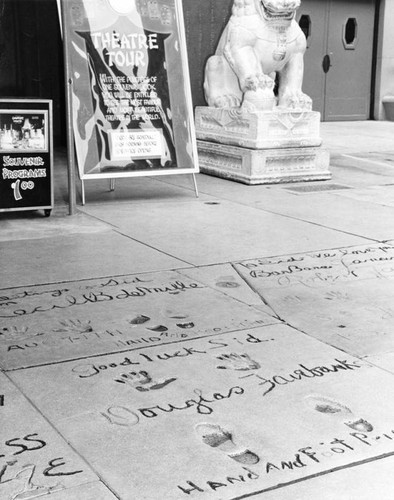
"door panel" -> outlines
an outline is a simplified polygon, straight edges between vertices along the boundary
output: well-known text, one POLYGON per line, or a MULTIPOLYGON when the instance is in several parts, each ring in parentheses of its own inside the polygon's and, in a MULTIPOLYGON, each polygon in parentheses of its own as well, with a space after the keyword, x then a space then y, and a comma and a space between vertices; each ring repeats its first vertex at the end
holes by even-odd
POLYGON ((363 120, 369 118, 373 46, 373 38, 375 7, 375 0, 303 0, 296 19, 306 26, 304 15, 310 17, 310 35, 308 39, 308 47, 304 57, 305 65, 303 91, 313 99, 313 109, 321 112, 323 120, 363 120))
POLYGON ((373 44, 374 16, 374 0, 332 0, 330 6, 327 52, 330 56, 332 65, 326 76, 326 93, 325 120, 363 120, 369 118, 373 44))
POLYGON ((303 0, 301 6, 297 12, 297 20, 302 28, 307 38, 307 49, 304 58, 304 68, 303 91, 312 98, 314 111, 318 111, 323 114, 324 110, 325 78, 325 74, 322 70, 322 56, 325 52, 327 33, 327 18, 328 12, 326 8, 327 0, 303 0))

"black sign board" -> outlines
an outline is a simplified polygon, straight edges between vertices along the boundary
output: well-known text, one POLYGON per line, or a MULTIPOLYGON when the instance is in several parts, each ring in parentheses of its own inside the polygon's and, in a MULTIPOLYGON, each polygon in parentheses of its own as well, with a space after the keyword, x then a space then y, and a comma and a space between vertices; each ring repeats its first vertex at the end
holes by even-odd
POLYGON ((48 100, 18 99, 0 99, 0 211, 44 209, 45 215, 49 215, 53 205, 53 178, 52 117, 52 101, 48 100))
POLYGON ((192 106, 181 0, 62 0, 61 5, 64 44, 65 42, 67 80, 72 86, 69 108, 69 118, 72 122, 80 178, 84 180, 104 177, 111 178, 131 176, 193 173, 198 171, 197 151, 195 138, 192 106))

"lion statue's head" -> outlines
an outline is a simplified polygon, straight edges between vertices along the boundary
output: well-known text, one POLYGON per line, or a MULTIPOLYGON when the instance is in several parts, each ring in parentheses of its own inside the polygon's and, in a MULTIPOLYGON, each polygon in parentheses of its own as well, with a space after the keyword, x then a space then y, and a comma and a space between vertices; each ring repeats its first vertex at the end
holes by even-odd
POLYGON ((255 14, 258 13, 263 18, 268 21, 282 20, 286 21, 290 21, 294 18, 296 10, 301 5, 301 0, 234 0, 233 9, 233 15, 239 16, 255 14))
POLYGON ((258 11, 266 20, 274 20, 278 19, 289 20, 293 19, 294 15, 301 2, 300 0, 255 0, 256 7, 258 11))

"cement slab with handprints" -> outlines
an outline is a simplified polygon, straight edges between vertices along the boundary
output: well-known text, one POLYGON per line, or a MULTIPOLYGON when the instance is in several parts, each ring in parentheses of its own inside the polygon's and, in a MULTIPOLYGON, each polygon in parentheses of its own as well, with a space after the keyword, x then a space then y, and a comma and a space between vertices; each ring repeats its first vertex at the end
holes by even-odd
POLYGON ((234 264, 237 270, 255 291, 259 293, 280 318, 316 338, 358 356, 387 353, 394 349, 394 333, 392 329, 394 318, 394 246, 388 243, 377 243, 371 245, 269 258, 257 259, 234 264))
POLYGON ((263 491, 382 456, 394 455, 394 403, 392 399, 393 375, 331 347, 282 324, 276 324, 202 339, 186 341, 181 344, 151 347, 125 354, 121 353, 10 372, 10 377, 26 392, 37 407, 87 461, 116 495, 123 500, 206 499, 228 500, 263 491))
POLYGON ((12 289, 0 291, 0 352, 1 366, 6 370, 113 352, 126 351, 152 345, 165 344, 212 335, 227 331, 234 331, 279 322, 276 318, 193 279, 174 271, 71 282, 64 282, 59 284, 12 289))
MULTIPOLYGON (((5 500, 28 500, 50 494, 59 499, 70 498, 62 495, 70 488, 76 491, 88 483, 92 484, 91 488, 96 488, 99 482, 97 477, 90 468, 54 430, 50 424, 35 410, 24 396, 9 380, 5 375, 0 373, 0 390, 1 394, 0 415, 0 499, 5 500)), ((44 393, 45 384, 39 388, 44 393)), ((111 496, 103 497, 109 500, 111 496)))

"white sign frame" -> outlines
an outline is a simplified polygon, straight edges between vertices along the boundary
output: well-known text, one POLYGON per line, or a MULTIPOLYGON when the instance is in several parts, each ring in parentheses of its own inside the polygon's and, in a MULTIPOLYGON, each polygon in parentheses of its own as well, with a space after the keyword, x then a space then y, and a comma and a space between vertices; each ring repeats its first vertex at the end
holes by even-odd
MULTIPOLYGON (((121 9, 117 11, 119 15, 118 19, 122 28, 129 21, 133 25, 142 27, 144 33, 148 33, 152 32, 152 26, 159 26, 158 30, 158 34, 153 34, 146 50, 153 48, 157 48, 156 41, 160 36, 164 39, 163 46, 164 48, 162 52, 166 57, 163 57, 164 62, 163 66, 166 68, 165 74, 168 80, 165 80, 161 74, 161 81, 165 83, 165 87, 170 89, 169 95, 167 100, 167 109, 163 105, 160 109, 161 113, 156 113, 155 115, 144 115, 149 119, 153 116, 148 127, 134 128, 133 133, 141 130, 146 132, 153 131, 156 137, 160 126, 154 125, 157 128, 152 128, 153 121, 162 119, 168 129, 166 134, 161 133, 161 137, 166 137, 166 143, 172 142, 169 137, 173 138, 172 145, 168 146, 162 144, 161 148, 166 148, 166 158, 170 157, 172 161, 165 161, 162 154, 160 160, 160 153, 158 147, 157 140, 152 142, 151 151, 145 148, 146 161, 149 165, 153 163, 154 168, 135 168, 131 169, 127 164, 125 169, 122 166, 122 159, 125 155, 125 150, 117 150, 118 154, 114 158, 107 153, 107 158, 109 157, 112 164, 118 162, 119 164, 112 168, 110 166, 101 168, 96 166, 89 171, 86 167, 85 158, 91 158, 91 154, 87 155, 87 148, 85 147, 86 152, 85 156, 81 153, 80 134, 78 134, 78 112, 76 103, 78 100, 78 86, 81 82, 80 74, 81 72, 76 70, 76 66, 73 57, 79 57, 92 60, 92 54, 88 52, 93 47, 83 49, 84 46, 82 38, 80 44, 76 47, 75 34, 77 30, 86 31, 86 25, 90 26, 88 32, 91 39, 94 43, 98 45, 102 37, 107 36, 107 32, 103 31, 103 35, 91 32, 88 6, 91 0, 57 0, 62 34, 64 43, 65 57, 66 81, 69 87, 67 94, 67 112, 68 126, 72 140, 69 139, 69 149, 70 147, 70 142, 75 144, 76 156, 78 168, 83 190, 82 195, 82 201, 84 204, 84 181, 92 179, 111 179, 111 187, 114 188, 114 179, 119 178, 187 174, 193 174, 193 179, 197 197, 198 195, 196 182, 194 174, 199 172, 197 145, 194 124, 192 96, 191 94, 189 70, 187 56, 186 40, 182 4, 182 0, 157 0, 156 4, 158 4, 162 13, 165 8, 170 10, 172 15, 170 20, 172 31, 168 35, 168 29, 160 27, 160 21, 163 25, 163 12, 161 19, 149 17, 143 18, 142 10, 147 2, 144 0, 107 0, 111 6, 114 2, 122 7, 130 4, 137 6, 135 10, 132 14, 136 14, 138 9, 138 19, 121 12, 121 9), (182 81, 179 85, 183 91, 181 93, 177 87, 177 80, 168 83, 171 76, 171 68, 167 68, 169 61, 172 66, 177 68, 182 81), (177 47, 168 55, 167 53, 168 45, 166 38, 173 39, 170 47, 177 47), (141 19, 148 19, 148 27, 145 25, 141 26, 141 19), (176 61, 172 57, 172 63, 169 59, 176 53, 179 57, 176 61), (181 131, 182 140, 176 138, 177 132, 181 131), (76 13, 81 12, 81 18, 75 18, 76 13), (176 112, 178 108, 183 110, 182 114, 176 112), (178 106, 178 97, 182 104, 178 106), (162 112, 165 108, 166 114, 162 112), (175 106, 175 113, 172 112, 175 106), (70 26, 73 22, 75 26, 70 26), (187 136, 187 141, 183 140, 187 136), (168 153, 170 148, 172 153, 168 153), (73 8, 74 12, 70 14, 73 8), (151 152, 153 156, 149 156, 151 152)), ((142 159, 142 164, 144 161, 144 156, 141 152, 148 143, 147 139, 143 143, 139 152, 131 146, 131 138, 126 144, 129 148, 130 153, 137 153, 135 156, 131 154, 128 160, 129 164, 142 159)), ((143 101, 144 103, 153 104, 148 109, 152 110, 159 109, 155 105, 162 102, 160 99, 151 99, 152 95, 155 97, 156 92, 152 92, 150 99, 143 101)), ((107 137, 114 133, 119 132, 115 129, 109 130, 107 126, 107 137)), ((125 34, 129 41, 133 41, 133 34, 125 34)), ((138 96, 142 93, 136 93, 132 95, 128 93, 128 97, 138 96)), ((104 55, 99 62, 103 68, 104 55)), ((113 89, 111 85, 107 86, 103 85, 101 87, 113 89)), ((138 101, 130 99, 130 105, 138 101)), ((89 86, 93 85, 91 75, 90 78, 89 86)), ((113 92, 109 97, 113 97, 117 92, 113 92)), ((113 33, 113 25, 106 30, 109 32, 111 27, 113 33)), ((127 77, 129 82, 132 83, 131 77, 127 77)), ((148 55, 148 61, 150 61, 152 56, 148 55)), ((128 116, 131 121, 131 111, 128 116)), ((129 135, 131 129, 126 129, 129 135)), ((97 54, 102 48, 101 46, 97 51, 97 54)), ((108 97, 109 92, 105 92, 106 96, 108 97)), ((86 79, 86 73, 82 76, 86 79)), ((87 103, 81 99, 78 101, 87 103)), ((112 139, 108 139, 108 145, 112 139)), ((160 90, 159 84, 157 84, 158 89, 160 90)), ((107 63, 109 68, 111 63, 107 63)), ((134 40, 138 40, 137 36, 134 40)), ((116 64, 112 61, 112 65, 116 64)), ((141 117, 139 122, 141 125, 141 117)), ((91 143, 89 146, 91 151, 91 143)), ((87 86, 86 80, 84 83, 87 86)), ((106 102, 108 105, 109 99, 106 102)), ((134 137, 136 138, 139 132, 134 137)), ((123 98, 123 105, 125 101, 123 98)))

